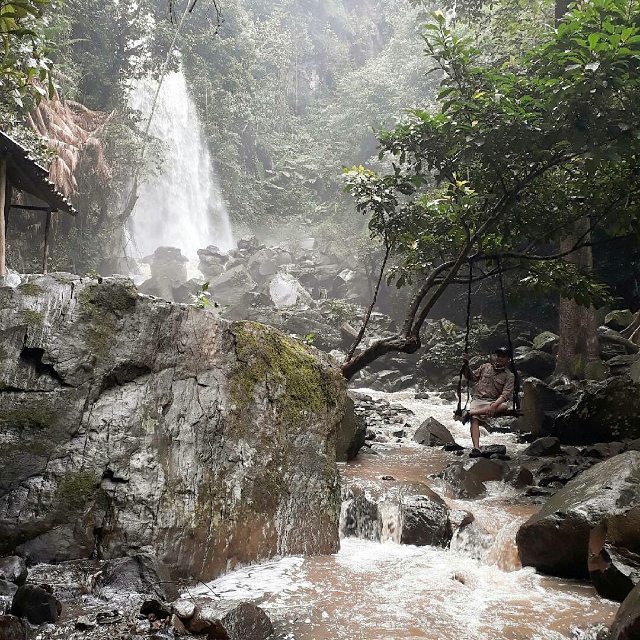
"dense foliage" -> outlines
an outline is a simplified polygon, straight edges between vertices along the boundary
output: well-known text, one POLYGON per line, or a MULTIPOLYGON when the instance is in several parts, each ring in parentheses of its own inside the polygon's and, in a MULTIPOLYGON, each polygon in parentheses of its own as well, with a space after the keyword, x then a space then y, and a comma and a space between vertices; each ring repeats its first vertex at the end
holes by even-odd
POLYGON ((359 166, 346 173, 359 210, 370 214, 370 230, 387 244, 399 259, 394 275, 400 285, 417 280, 419 288, 408 309, 402 333, 373 345, 344 365, 347 376, 388 350, 414 352, 420 345, 419 331, 434 303, 449 285, 467 276, 466 265, 473 260, 478 280, 495 273, 497 266, 522 273, 521 282, 536 289, 554 289, 581 302, 602 301, 606 290, 586 273, 560 258, 590 243, 594 229, 619 237, 638 234, 638 110, 640 106, 640 77, 637 61, 640 50, 640 3, 621 0, 596 0, 572 10, 541 44, 521 58, 497 65, 484 63, 468 38, 460 38, 440 13, 425 27, 425 43, 442 74, 438 110, 415 109, 410 119, 380 136, 381 158, 388 157, 393 171, 381 175, 359 166), (561 252, 551 249, 564 240, 571 240, 571 247, 561 252), (586 232, 574 239, 575 224, 582 221, 586 232))

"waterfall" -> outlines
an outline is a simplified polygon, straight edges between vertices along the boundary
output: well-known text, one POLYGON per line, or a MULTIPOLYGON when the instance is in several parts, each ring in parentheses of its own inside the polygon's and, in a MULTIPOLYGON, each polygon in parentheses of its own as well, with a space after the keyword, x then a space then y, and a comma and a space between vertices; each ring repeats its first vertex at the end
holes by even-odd
MULTIPOLYGON (((158 246, 177 246, 190 259, 196 258, 198 249, 214 244, 222 251, 229 251, 234 245, 228 214, 217 180, 211 157, 202 133, 202 128, 194 102, 189 93, 184 74, 180 71, 166 74, 160 91, 150 128, 150 136, 157 139, 162 147, 162 162, 159 173, 150 175, 138 188, 138 199, 128 225, 134 257, 142 257, 153 253, 158 246)), ((141 112, 144 121, 148 118, 156 85, 154 81, 140 81, 131 93, 130 106, 141 112)), ((154 165, 148 148, 146 156, 147 168, 154 165)))

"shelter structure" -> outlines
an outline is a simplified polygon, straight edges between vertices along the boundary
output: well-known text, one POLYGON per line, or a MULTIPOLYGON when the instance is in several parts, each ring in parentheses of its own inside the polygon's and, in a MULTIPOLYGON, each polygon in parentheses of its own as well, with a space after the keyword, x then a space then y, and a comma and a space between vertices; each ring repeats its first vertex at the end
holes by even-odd
POLYGON ((34 159, 29 150, 4 132, 0 130, 0 277, 6 276, 6 223, 11 209, 31 211, 41 211, 45 217, 43 260, 43 273, 47 272, 51 218, 54 212, 59 211, 75 216, 76 212, 67 198, 57 190, 54 184, 49 179, 49 171, 34 159), (14 189, 29 195, 35 200, 35 204, 23 204, 11 202, 14 189))

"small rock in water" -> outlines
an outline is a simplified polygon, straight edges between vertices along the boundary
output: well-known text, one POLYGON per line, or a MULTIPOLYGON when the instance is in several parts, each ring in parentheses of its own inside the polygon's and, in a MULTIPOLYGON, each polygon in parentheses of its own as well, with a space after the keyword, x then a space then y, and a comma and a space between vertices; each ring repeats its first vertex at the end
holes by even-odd
POLYGON ((454 452, 463 451, 464 447, 454 442, 450 442, 452 443, 445 444, 442 448, 442 450, 450 452, 454 452))
POLYGON ((502 445, 488 445, 480 447, 481 456, 485 457, 489 457, 493 454, 506 455, 506 446, 502 445))
POLYGON ((62 611, 62 605, 58 599, 51 593, 51 588, 46 585, 37 586, 28 584, 20 587, 14 596, 11 609, 11 613, 16 616, 25 618, 34 625, 39 625, 50 622, 56 622, 62 611))
POLYGON ((96 621, 88 616, 80 616, 76 621, 74 626, 76 630, 84 631, 94 629, 96 626, 96 621))
POLYGON ((151 599, 143 602, 140 611, 141 614, 147 616, 152 616, 156 619, 165 619, 170 617, 171 613, 171 606, 156 599, 151 599))
POLYGON ((183 621, 188 620, 193 617, 196 607, 194 602, 190 600, 186 599, 178 599, 171 604, 172 611, 183 621))
POLYGON ((392 432, 392 435, 395 437, 400 439, 405 437, 406 435, 406 433, 404 429, 400 429, 392 432))
POLYGON ((381 476, 381 480, 386 481, 394 481, 396 480, 393 476, 389 475, 383 475, 385 476, 381 476))

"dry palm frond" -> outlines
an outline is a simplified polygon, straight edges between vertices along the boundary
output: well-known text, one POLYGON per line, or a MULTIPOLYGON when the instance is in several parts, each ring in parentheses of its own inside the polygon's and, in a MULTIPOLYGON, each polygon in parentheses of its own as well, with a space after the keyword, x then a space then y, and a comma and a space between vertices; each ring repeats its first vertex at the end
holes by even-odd
POLYGON ((57 93, 50 99, 43 99, 27 119, 29 126, 44 139, 45 143, 55 154, 50 167, 50 179, 65 196, 73 195, 77 187, 75 172, 83 153, 87 151, 91 155, 93 169, 101 178, 106 179, 111 175, 110 169, 105 160, 103 147, 100 136, 104 127, 113 114, 91 110, 76 101, 62 101, 57 93))

